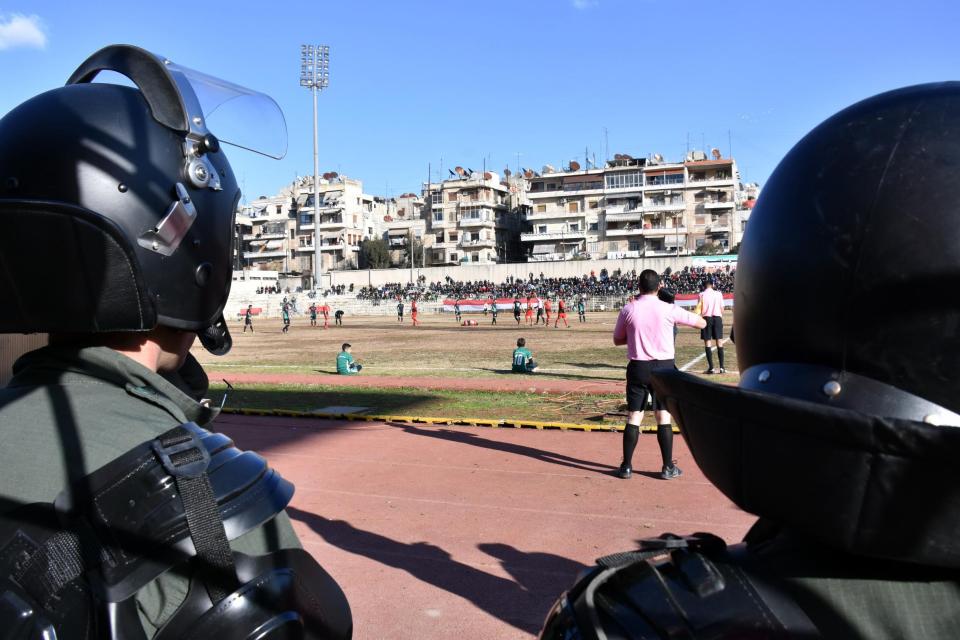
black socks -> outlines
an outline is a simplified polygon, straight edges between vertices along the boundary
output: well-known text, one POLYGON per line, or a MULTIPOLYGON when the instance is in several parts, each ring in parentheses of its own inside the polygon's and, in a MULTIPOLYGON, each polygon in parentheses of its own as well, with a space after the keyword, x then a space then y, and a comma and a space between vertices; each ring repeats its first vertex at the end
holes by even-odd
POLYGON ((724 370, 724 352, 723 347, 717 347, 717 352, 719 367, 724 370))
POLYGON ((632 457, 638 441, 639 435, 639 426, 635 425, 627 424, 623 434, 623 458, 622 467, 632 467, 632 457))
POLYGON ((672 454, 673 433, 672 428, 672 424, 661 424, 657 426, 657 438, 663 462, 663 467, 671 467, 673 463, 672 454))
POLYGON ((705 349, 706 357, 708 365, 708 369, 712 370, 714 367, 712 354, 711 349, 708 345, 705 349))

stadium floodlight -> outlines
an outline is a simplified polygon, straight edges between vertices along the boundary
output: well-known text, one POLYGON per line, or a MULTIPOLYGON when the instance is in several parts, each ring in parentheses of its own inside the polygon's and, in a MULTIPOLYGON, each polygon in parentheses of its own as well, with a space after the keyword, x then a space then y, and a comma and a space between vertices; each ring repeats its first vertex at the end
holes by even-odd
POLYGON ((313 183, 314 256, 314 289, 320 288, 322 271, 321 258, 320 217, 318 143, 318 94, 329 85, 329 45, 301 45, 300 86, 310 89, 313 97, 314 168, 313 183))

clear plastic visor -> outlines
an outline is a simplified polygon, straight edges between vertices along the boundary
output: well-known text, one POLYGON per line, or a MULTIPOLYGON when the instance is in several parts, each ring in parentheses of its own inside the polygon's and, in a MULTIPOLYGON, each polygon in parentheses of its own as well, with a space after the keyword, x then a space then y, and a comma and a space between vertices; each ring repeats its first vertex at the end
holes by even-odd
POLYGON ((284 115, 278 104, 270 96, 174 63, 168 63, 168 68, 173 73, 179 72, 187 80, 194 92, 204 117, 207 130, 223 142, 276 159, 284 158, 287 150, 287 130, 284 115))

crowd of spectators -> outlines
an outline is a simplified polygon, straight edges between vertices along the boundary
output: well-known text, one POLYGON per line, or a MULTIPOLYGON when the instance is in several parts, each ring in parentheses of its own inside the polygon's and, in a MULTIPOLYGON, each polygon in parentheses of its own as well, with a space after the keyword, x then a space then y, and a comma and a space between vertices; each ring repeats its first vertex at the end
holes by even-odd
MULTIPOLYGON (((448 276, 444 281, 427 282, 422 278, 415 283, 393 283, 372 287, 364 287, 358 290, 357 299, 378 302, 385 300, 408 299, 415 297, 427 301, 445 298, 477 299, 523 297, 530 295, 561 295, 569 297, 626 296, 638 291, 638 275, 636 271, 623 272, 619 270, 609 272, 602 268, 599 273, 591 272, 580 277, 560 278, 547 278, 542 273, 536 276, 531 272, 527 279, 509 277, 506 281, 498 284, 485 280, 461 282, 448 276)), ((703 290, 708 279, 713 278, 716 289, 724 293, 732 293, 736 269, 726 266, 718 269, 695 268, 687 267, 680 271, 672 272, 668 269, 662 276, 664 287, 678 294, 695 294, 703 290)))

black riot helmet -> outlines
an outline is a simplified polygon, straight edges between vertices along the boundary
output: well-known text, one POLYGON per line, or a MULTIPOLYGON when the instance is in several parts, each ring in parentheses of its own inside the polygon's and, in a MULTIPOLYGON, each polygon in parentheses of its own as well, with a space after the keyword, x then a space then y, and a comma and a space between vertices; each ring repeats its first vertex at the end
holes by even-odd
POLYGON ((185 68, 137 47, 116 44, 96 52, 75 71, 65 86, 31 98, 0 119, 0 218, 4 232, 0 237, 0 296, 8 305, 0 320, 0 332, 94 333, 112 331, 148 331, 159 325, 198 333, 203 345, 214 354, 227 353, 231 343, 222 312, 230 290, 234 217, 240 194, 236 180, 208 117, 226 104, 245 105, 257 101, 258 122, 247 122, 252 130, 280 123, 285 151, 285 127, 279 110, 271 99, 185 68), (136 87, 91 81, 103 70, 125 75, 136 87))
POLYGON ((841 111, 814 129, 793 148, 774 171, 753 212, 741 248, 736 281, 735 320, 741 382, 738 388, 714 385, 678 372, 655 373, 655 386, 681 426, 694 457, 709 479, 742 508, 846 552, 931 566, 960 567, 960 479, 955 470, 960 441, 960 300, 956 296, 960 273, 960 82, 914 86, 875 96, 841 111))

